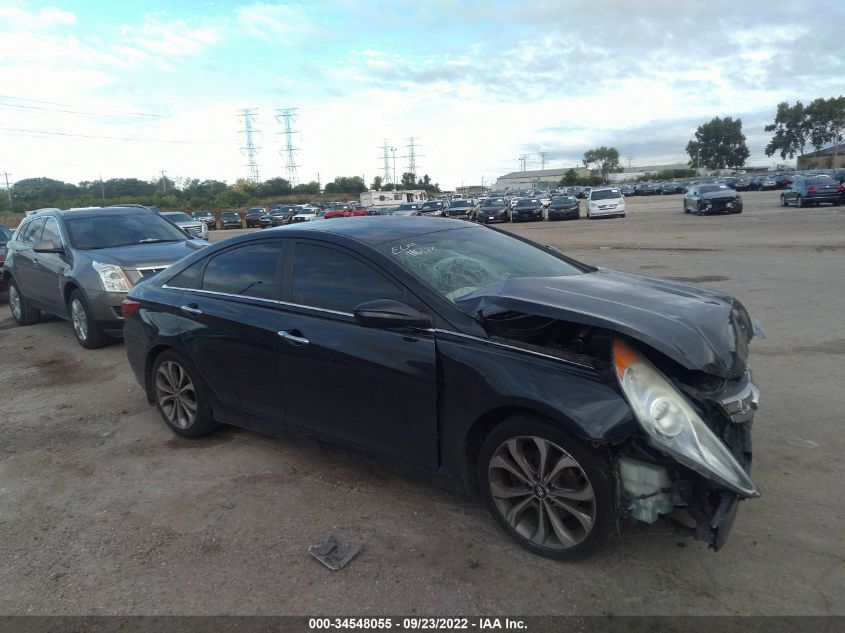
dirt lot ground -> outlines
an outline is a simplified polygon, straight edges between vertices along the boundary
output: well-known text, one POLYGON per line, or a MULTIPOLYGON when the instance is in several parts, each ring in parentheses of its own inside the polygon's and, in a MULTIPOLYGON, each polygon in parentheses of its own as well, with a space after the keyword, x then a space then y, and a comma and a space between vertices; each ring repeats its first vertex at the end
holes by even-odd
POLYGON ((752 362, 763 399, 755 426, 754 478, 764 497, 743 504, 727 546, 716 555, 700 543, 683 540, 661 525, 624 527, 594 559, 566 565, 532 556, 509 541, 477 503, 383 471, 360 460, 299 441, 273 439, 230 428, 200 441, 175 437, 146 403, 127 366, 122 344, 87 352, 75 344, 69 324, 56 320, 21 329, 12 322, 5 296, 0 305, 0 614, 578 614, 845 614, 845 575, 843 434, 845 334, 845 212, 837 208, 780 209, 775 192, 745 194, 746 208, 741 216, 696 217, 682 214, 680 196, 630 199, 627 219, 520 225, 516 232, 558 247, 588 263, 705 284, 737 295, 762 322, 769 338, 753 342, 752 362), (365 548, 345 569, 331 573, 305 552, 331 532, 365 548))

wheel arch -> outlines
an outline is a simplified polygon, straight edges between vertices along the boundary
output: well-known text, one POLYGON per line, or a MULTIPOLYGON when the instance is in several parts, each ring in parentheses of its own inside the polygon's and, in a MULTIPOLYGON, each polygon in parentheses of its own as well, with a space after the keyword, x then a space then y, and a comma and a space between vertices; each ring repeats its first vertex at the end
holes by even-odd
POLYGON ((147 352, 144 365, 144 386, 148 402, 153 403, 154 401, 150 379, 151 369, 156 360, 163 352, 174 349, 171 345, 163 344, 157 344, 150 348, 147 352))
POLYGON ((473 422, 464 437, 463 453, 464 461, 464 470, 463 477, 466 483, 468 491, 474 493, 478 491, 477 469, 479 453, 486 437, 498 426, 517 414, 522 414, 556 427, 577 440, 587 444, 591 442, 583 434, 576 423, 557 412, 551 413, 538 406, 532 406, 525 404, 516 404, 512 405, 499 406, 484 413, 473 422))

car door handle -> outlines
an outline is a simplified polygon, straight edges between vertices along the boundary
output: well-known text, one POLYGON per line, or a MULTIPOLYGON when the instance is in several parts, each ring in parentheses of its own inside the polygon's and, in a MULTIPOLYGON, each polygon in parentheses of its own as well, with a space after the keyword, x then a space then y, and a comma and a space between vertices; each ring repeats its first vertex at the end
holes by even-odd
POLYGON ((190 305, 186 305, 180 306, 180 310, 189 314, 194 315, 200 315, 204 313, 198 308, 195 303, 190 305))
POLYGON ((309 339, 296 335, 301 333, 297 330, 292 330, 290 331, 282 330, 276 333, 292 345, 297 346, 302 346, 310 343, 309 339), (296 331, 296 334, 292 333, 296 331))

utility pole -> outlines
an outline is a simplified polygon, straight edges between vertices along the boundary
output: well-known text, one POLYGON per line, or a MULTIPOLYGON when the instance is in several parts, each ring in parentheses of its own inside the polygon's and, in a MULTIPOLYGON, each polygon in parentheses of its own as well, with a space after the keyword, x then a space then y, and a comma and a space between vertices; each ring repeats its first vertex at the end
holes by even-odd
POLYGON ((166 179, 165 174, 167 173, 163 170, 161 170, 162 181, 163 189, 163 193, 166 193, 166 179))
POLYGON ((240 133, 244 134, 244 146, 240 148, 242 154, 247 157, 247 165, 249 172, 249 178, 255 183, 260 182, 257 160, 257 153, 258 149, 254 143, 254 134, 260 131, 254 128, 254 122, 257 115, 257 109, 253 108, 244 108, 239 111, 239 117, 243 124, 243 129, 240 133))
POLYGON ((276 120, 283 124, 283 132, 285 139, 285 148, 279 152, 286 155, 286 171, 287 177, 292 187, 296 186, 297 176, 297 166, 294 154, 298 149, 293 146, 292 135, 296 131, 292 129, 292 123, 296 120, 298 108, 284 108, 276 110, 276 120))
POLYGON ((100 173, 100 177, 101 191, 102 199, 105 200, 104 186, 103 182, 102 173, 100 173))
POLYGON ((393 189, 394 193, 397 189, 396 174, 396 147, 391 147, 390 149, 392 153, 393 161, 393 189))
POLYGON ((3 172, 5 179, 6 186, 8 197, 9 203, 9 207, 10 213, 12 210, 12 196, 10 187, 9 183, 9 179, 10 173, 5 171, 3 172))

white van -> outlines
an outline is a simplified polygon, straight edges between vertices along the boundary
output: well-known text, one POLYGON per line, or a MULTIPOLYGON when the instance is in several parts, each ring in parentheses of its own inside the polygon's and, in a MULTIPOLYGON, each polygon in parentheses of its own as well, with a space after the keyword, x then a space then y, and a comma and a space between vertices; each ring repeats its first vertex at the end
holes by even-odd
POLYGON ((591 219, 595 217, 610 217, 612 216, 625 217, 626 213, 626 209, 624 197, 619 188, 613 187, 605 187, 603 188, 595 188, 590 191, 587 201, 587 218, 591 219))

